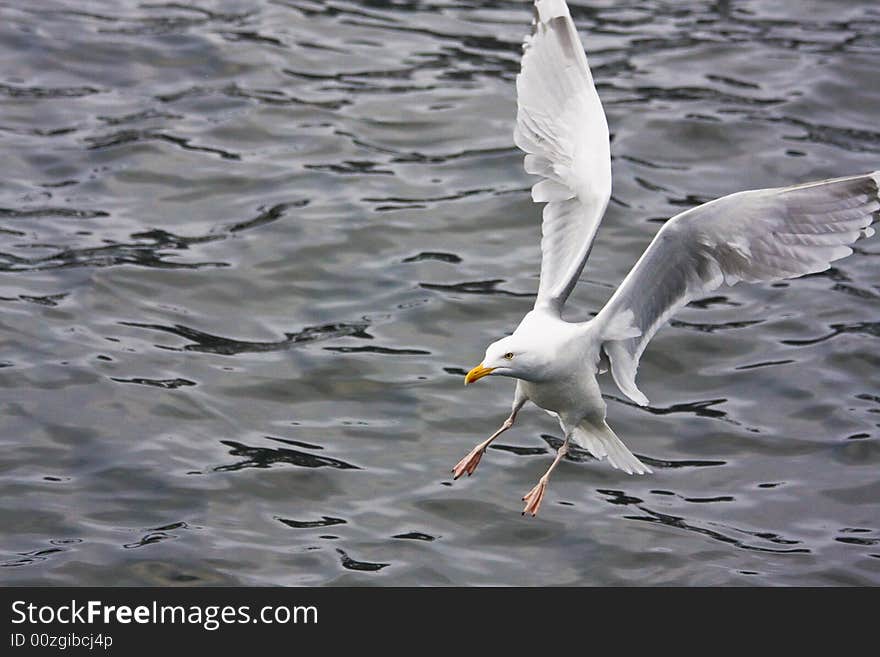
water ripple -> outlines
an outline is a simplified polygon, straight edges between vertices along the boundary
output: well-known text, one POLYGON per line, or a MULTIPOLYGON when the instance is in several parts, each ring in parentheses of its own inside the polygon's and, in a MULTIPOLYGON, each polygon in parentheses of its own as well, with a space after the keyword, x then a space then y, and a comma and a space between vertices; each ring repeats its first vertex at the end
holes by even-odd
POLYGON ((269 468, 277 464, 287 464, 305 468, 317 468, 328 467, 343 470, 359 470, 359 467, 341 460, 330 457, 322 456, 288 448, 270 448, 250 446, 235 441, 223 440, 219 442, 231 448, 230 455, 244 458, 232 464, 217 466, 211 469, 215 472, 228 472, 251 468, 269 468))
POLYGON ((523 292, 514 292, 498 288, 499 285, 505 282, 502 278, 482 281, 474 281, 451 284, 420 283, 420 287, 425 289, 463 294, 493 295, 515 297, 533 298, 536 294, 523 292))
POLYGON ((623 516, 628 520, 660 524, 664 526, 696 533, 743 550, 779 554, 809 554, 811 550, 805 547, 786 547, 800 545, 801 541, 782 537, 772 532, 758 532, 734 527, 713 522, 690 521, 686 518, 653 510, 644 505, 643 500, 618 490, 597 490, 605 496, 608 502, 615 505, 634 506, 644 513, 644 515, 629 515, 623 516), (745 535, 769 543, 768 545, 740 539, 731 534, 745 535))
POLYGON ((104 135, 85 138, 91 149, 102 149, 134 143, 139 143, 153 141, 159 141, 172 144, 186 150, 215 154, 224 159, 239 160, 242 156, 219 148, 192 144, 190 139, 159 131, 127 129, 104 135))
POLYGON ((383 563, 362 561, 356 560, 348 555, 348 553, 337 547, 337 552, 340 556, 340 560, 341 564, 345 569, 349 570, 365 572, 377 572, 390 565, 389 563, 383 563))
POLYGON ((348 523, 344 519, 327 516, 323 516, 320 520, 306 521, 300 521, 278 517, 275 519, 287 526, 297 529, 323 527, 338 525, 348 523))
POLYGON ((373 336, 366 332, 370 322, 337 323, 305 328, 298 332, 288 333, 281 340, 264 342, 239 340, 211 334, 181 325, 168 326, 134 322, 120 322, 121 325, 169 333, 191 341, 191 343, 178 348, 161 345, 156 346, 168 350, 201 352, 225 355, 236 355, 244 353, 258 353, 285 350, 300 345, 342 337, 352 337, 362 339, 372 339, 373 336))

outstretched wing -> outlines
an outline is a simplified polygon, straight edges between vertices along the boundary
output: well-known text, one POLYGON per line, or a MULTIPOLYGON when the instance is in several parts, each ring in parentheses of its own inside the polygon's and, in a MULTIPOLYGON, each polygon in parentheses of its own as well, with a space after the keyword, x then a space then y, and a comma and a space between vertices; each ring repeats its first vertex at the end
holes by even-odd
POLYGON ((612 297, 593 321, 604 341, 603 348, 611 362, 612 375, 620 390, 639 405, 647 405, 647 400, 634 384, 639 358, 653 335, 680 307, 724 284, 732 285, 739 281, 764 282, 796 277, 829 269, 830 263, 852 253, 850 245, 860 238, 873 235, 872 225, 880 208, 880 170, 869 174, 810 183, 791 187, 740 192, 716 200, 679 214, 666 223, 612 297))
POLYGON ((526 153, 524 165, 527 172, 543 178, 531 188, 534 202, 548 202, 543 211, 541 274, 536 306, 548 305, 559 311, 575 285, 587 259, 593 239, 610 197, 611 179, 609 137, 607 123, 579 37, 564 0, 536 0, 535 5, 534 33, 525 39, 521 73, 517 77, 518 111, 514 138, 517 145, 526 153))

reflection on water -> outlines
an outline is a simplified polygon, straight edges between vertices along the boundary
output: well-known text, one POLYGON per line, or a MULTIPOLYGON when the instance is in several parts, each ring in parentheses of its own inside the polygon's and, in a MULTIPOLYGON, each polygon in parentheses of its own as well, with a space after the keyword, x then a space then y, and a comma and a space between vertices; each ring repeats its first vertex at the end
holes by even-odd
MULTIPOLYGON (((877 584, 880 580, 877 311, 876 237, 827 272, 788 283, 727 289, 690 304, 654 339, 643 360, 639 379, 652 404, 640 409, 604 381, 611 425, 656 474, 631 479, 575 449, 560 467, 539 518, 523 519, 520 501, 559 444, 554 421, 532 408, 487 454, 475 476, 450 484, 449 467, 505 417, 512 389, 501 380, 463 389, 461 378, 499 331, 509 330, 529 306, 537 285, 539 217, 511 134, 521 41, 531 17, 528 2, 445 2, 201 0, 190 4, 46 0, 0 5, 0 128, 6 149, 0 199, 0 377, 4 412, 2 490, 0 572, 9 584, 877 584)), ((738 190, 873 170, 880 167, 879 103, 880 13, 872 2, 624 2, 571 1, 612 129, 614 197, 569 312, 586 319, 600 307, 666 218, 695 204, 738 190)))

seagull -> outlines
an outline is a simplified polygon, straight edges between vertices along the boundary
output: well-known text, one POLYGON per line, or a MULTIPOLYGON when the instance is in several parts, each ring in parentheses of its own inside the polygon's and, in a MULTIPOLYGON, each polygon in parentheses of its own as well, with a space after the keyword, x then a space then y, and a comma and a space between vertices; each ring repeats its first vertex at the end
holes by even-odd
POLYGON ((851 243, 874 234, 871 225, 880 209, 880 171, 778 188, 741 191, 689 209, 669 219, 599 313, 587 322, 564 320, 563 308, 583 269, 611 194, 611 164, 608 126, 574 22, 564 0, 536 0, 532 34, 524 39, 521 69, 516 81, 518 108, 513 140, 525 154, 524 169, 541 178, 531 189, 532 201, 547 204, 543 207, 540 279, 535 303, 512 334, 489 345, 482 362, 465 375, 465 386, 490 375, 517 379, 511 413, 494 434, 474 447, 452 470, 454 479, 474 472, 488 446, 513 425, 521 408, 528 400, 557 418, 565 438, 548 470, 524 499, 524 514, 537 515, 550 477, 573 443, 628 474, 646 474, 652 471, 623 444, 606 422, 606 408, 596 376, 609 370, 618 388, 634 403, 645 407, 649 401, 634 383, 640 357, 654 334, 678 309, 720 287, 740 282, 761 283, 794 278, 828 269, 831 262, 852 254, 851 243))

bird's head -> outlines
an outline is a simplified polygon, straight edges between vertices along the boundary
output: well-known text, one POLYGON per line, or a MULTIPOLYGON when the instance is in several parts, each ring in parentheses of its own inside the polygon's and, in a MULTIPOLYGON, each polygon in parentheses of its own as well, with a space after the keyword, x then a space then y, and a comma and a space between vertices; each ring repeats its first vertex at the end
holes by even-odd
POLYGON ((472 383, 488 375, 504 376, 527 380, 532 380, 539 369, 539 362, 537 350, 515 333, 491 344, 487 349, 482 362, 468 372, 465 378, 465 385, 472 383))

